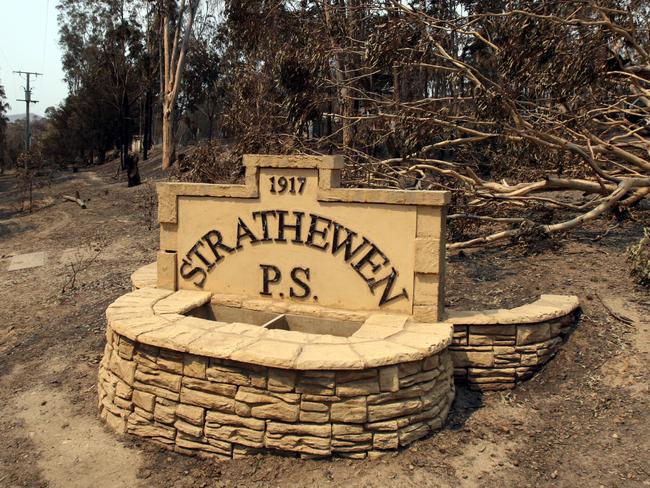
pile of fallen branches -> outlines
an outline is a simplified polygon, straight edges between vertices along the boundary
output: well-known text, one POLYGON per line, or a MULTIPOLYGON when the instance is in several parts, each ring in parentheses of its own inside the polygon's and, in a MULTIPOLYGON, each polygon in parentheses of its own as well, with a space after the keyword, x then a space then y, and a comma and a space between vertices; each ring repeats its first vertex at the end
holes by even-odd
POLYGON ((241 152, 340 153, 348 159, 343 181, 348 186, 452 190, 451 227, 458 228, 447 247, 457 249, 505 240, 522 241, 560 235, 592 220, 606 232, 610 224, 602 217, 612 212, 621 219, 650 194, 650 6, 642 0, 483 1, 453 0, 400 2, 396 0, 273 0, 269 2, 226 2, 221 33, 223 44, 220 67, 223 96, 222 127, 232 144, 189 160, 183 177, 195 181, 231 181, 238 175, 241 152))
MULTIPOLYGON (((650 13, 644 4, 622 6, 622 2, 534 2, 538 7, 450 15, 445 18, 394 0, 383 30, 357 44, 365 47, 360 67, 331 78, 336 93, 351 93, 353 110, 344 110, 345 104, 334 114, 353 135, 343 147, 354 162, 365 164, 370 175, 357 183, 380 186, 401 186, 405 176, 415 177, 416 187, 454 188, 469 199, 464 212, 451 215, 451 219, 476 219, 502 223, 509 228, 448 245, 451 250, 515 237, 534 225, 542 236, 569 230, 615 209, 630 208, 650 193, 650 13), (377 141, 405 138, 394 157, 372 157, 358 136, 364 134, 377 141), (521 215, 529 207, 570 210, 575 216, 559 222, 537 222, 521 215), (379 92, 370 81, 387 61, 395 68, 390 91, 379 92), (500 158, 515 180, 496 180, 496 165, 484 158, 500 158)), ((346 59, 355 60, 354 43, 346 59)))
POLYGON ((224 146, 217 140, 203 141, 179 156, 173 175, 181 181, 196 182, 206 182, 235 183, 241 176, 243 172, 240 162, 241 156, 224 146))
MULTIPOLYGON (((504 240, 538 239, 572 229, 588 221, 606 222, 599 218, 613 211, 621 217, 650 194, 650 7, 641 0, 484 1, 454 0, 401 2, 394 0, 287 1, 275 0, 264 4, 225 2, 223 67, 225 99, 223 126, 233 137, 236 148, 309 153, 344 153, 348 161, 344 182, 350 186, 454 190, 451 222, 470 222, 449 246, 452 250, 504 240)), ((237 149, 227 159, 239 158, 237 149)))

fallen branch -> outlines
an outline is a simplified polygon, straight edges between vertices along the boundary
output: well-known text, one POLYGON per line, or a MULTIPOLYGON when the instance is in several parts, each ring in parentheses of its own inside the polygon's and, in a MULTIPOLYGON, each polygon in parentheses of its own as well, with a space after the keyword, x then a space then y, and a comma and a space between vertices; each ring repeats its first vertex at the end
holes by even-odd
POLYGON ((62 198, 65 200, 71 201, 78 204, 82 209, 86 209, 86 202, 83 200, 79 198, 67 195, 62 195, 62 198))
MULTIPOLYGON (((602 214, 612 209, 613 206, 623 198, 634 185, 634 180, 625 180, 620 183, 615 191, 595 208, 570 220, 554 224, 538 226, 544 234, 549 235, 556 232, 569 230, 585 222, 593 220, 602 214)), ((448 244, 446 249, 451 250, 466 248, 489 243, 494 241, 517 236, 521 234, 521 229, 512 229, 485 236, 480 237, 466 241, 448 244)))
POLYGON ((522 223, 527 221, 529 219, 521 218, 504 218, 484 216, 480 215, 466 214, 452 214, 447 217, 448 220, 463 219, 468 219, 488 221, 492 222, 507 223, 522 223))
POLYGON ((643 199, 646 195, 650 194, 650 187, 646 187, 638 190, 633 194, 629 197, 621 201, 621 205, 626 207, 630 207, 634 205, 643 199))
POLYGON ((635 181, 631 180, 623 180, 618 186, 617 190, 613 192, 610 196, 605 199, 596 207, 590 211, 575 218, 564 222, 542 226, 544 232, 548 234, 559 231, 566 231, 575 227, 585 222, 593 220, 613 207, 618 201, 622 199, 633 186, 635 181))

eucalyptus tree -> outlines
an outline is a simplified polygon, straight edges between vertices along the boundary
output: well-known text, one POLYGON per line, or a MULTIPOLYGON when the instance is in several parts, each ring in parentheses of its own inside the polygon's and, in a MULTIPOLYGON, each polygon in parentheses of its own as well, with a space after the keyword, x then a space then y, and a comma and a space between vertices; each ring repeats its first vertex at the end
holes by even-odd
MULTIPOLYGON (((186 66, 179 96, 180 104, 185 107, 186 118, 195 120, 191 123, 197 128, 197 132, 204 128, 203 138, 212 139, 219 111, 223 109, 225 88, 222 84, 222 71, 221 60, 224 50, 223 38, 220 36, 219 7, 216 3, 205 2, 195 22, 194 33, 188 44, 186 66)), ((200 135, 196 133, 194 139, 200 135)))
POLYGON ((78 133, 81 145, 91 151, 99 150, 100 158, 113 145, 120 150, 122 164, 131 144, 139 114, 140 102, 150 85, 147 80, 153 68, 143 69, 147 52, 146 33, 143 27, 148 11, 146 2, 119 0, 62 0, 58 6, 59 14, 60 43, 63 50, 62 63, 70 94, 64 105, 79 118, 82 134, 78 133))
POLYGON ((160 31, 162 42, 160 65, 161 69, 162 139, 162 169, 169 169, 176 159, 176 141, 174 131, 174 121, 177 99, 180 90, 186 59, 187 50, 197 12, 200 4, 200 0, 158 0, 161 26, 160 31))

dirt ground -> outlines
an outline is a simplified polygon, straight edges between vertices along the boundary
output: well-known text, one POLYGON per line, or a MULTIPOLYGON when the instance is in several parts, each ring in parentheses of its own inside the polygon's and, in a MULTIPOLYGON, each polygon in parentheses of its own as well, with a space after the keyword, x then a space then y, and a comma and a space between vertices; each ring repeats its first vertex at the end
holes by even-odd
MULTIPOLYGON (((116 166, 112 164, 92 170, 58 175, 53 184, 37 191, 37 209, 31 214, 19 212, 13 175, 0 176, 0 463, 0 487, 134 487, 399 486, 540 486, 587 487, 650 486, 650 296, 631 281, 625 259, 625 247, 641 238, 643 225, 650 225, 650 212, 644 211, 602 236, 590 225, 563 240, 560 246, 531 256, 517 247, 501 247, 448 256, 447 307, 473 308, 520 305, 544 293, 578 294, 584 309, 580 324, 556 357, 531 380, 513 391, 479 394, 460 387, 445 429, 390 457, 372 461, 313 461, 269 455, 217 463, 176 454, 131 437, 118 437, 104 427, 97 417, 95 380, 104 344, 105 307, 130 288, 129 276, 137 267, 153 261, 158 244, 151 184, 130 189, 114 176, 116 166), (46 251, 46 265, 12 272, 7 269, 11 255, 46 251), (60 196, 77 192, 89 202, 85 210, 60 196)), ((150 163, 143 168, 146 182, 161 176, 150 163)))

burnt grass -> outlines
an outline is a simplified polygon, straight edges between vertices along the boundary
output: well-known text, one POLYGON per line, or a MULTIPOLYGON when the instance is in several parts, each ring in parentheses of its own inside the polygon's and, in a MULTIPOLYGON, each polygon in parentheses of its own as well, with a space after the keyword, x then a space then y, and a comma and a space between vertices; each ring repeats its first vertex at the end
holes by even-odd
MULTIPOLYGON (((398 453, 378 460, 304 460, 268 454, 221 463, 177 454, 138 439, 114 436, 114 442, 131 450, 138 461, 138 486, 212 487, 231 486, 503 486, 650 486, 649 322, 628 323, 615 318, 602 302, 610 299, 623 300, 644 319, 650 312, 650 295, 630 278, 625 248, 641 238, 644 225, 650 225, 650 211, 637 211, 629 219, 615 224, 599 220, 561 238, 557 244, 533 251, 522 245, 503 245, 448 255, 446 305, 453 309, 474 309, 518 306, 547 293, 579 295, 583 311, 579 324, 555 358, 531 380, 511 391, 480 394, 460 386, 445 429, 398 453)), ((156 225, 150 231, 149 185, 126 189, 126 181, 114 178, 115 166, 110 164, 73 175, 63 175, 38 191, 34 213, 16 212, 18 196, 12 189, 11 175, 0 176, 0 274, 3 284, 0 288, 0 430, 0 486, 60 486, 39 462, 44 452, 16 413, 16 397, 39 388, 61 390, 69 400, 69 417, 90 417, 103 429, 97 414, 95 381, 104 345, 105 307, 130 289, 129 275, 138 267, 153 261, 159 243, 156 225), (92 244, 102 248, 98 258, 77 274, 75 288, 61 291, 73 271, 58 260, 63 250, 92 244), (7 272, 8 256, 47 250, 48 261, 44 267, 7 272), (77 191, 89 202, 86 211, 59 196, 77 191)), ((154 165, 143 165, 144 180, 161 178, 154 165)))

